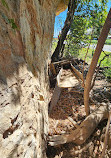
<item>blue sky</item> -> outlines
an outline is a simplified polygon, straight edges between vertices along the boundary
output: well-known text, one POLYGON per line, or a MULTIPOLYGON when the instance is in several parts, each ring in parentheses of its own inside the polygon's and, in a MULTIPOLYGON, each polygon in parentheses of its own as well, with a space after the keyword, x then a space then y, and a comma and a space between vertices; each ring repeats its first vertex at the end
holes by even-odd
MULTIPOLYGON (((58 37, 59 32, 62 28, 64 24, 66 18, 67 12, 67 8, 65 11, 61 13, 57 16, 55 18, 54 33, 54 37, 58 37)), ((109 2, 107 4, 108 8, 107 9, 108 12, 111 6, 111 0, 109 0, 109 2)))
POLYGON ((55 18, 54 31, 54 37, 57 37, 59 33, 59 32, 63 26, 66 18, 67 12, 67 8, 65 11, 61 13, 57 16, 55 18))

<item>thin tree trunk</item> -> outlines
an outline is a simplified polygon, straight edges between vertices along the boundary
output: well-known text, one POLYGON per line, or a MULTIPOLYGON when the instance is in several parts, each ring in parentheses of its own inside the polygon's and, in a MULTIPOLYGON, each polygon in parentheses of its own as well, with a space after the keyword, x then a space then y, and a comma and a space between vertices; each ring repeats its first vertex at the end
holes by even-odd
POLYGON ((91 62, 91 63, 86 79, 84 91, 84 103, 85 107, 86 115, 89 115, 90 111, 89 102, 89 94, 91 87, 92 78, 95 71, 96 66, 100 55, 104 45, 106 39, 108 35, 109 31, 111 27, 111 8, 109 12, 106 20, 100 35, 98 41, 95 52, 93 56, 93 58, 91 62))
POLYGON ((71 24, 73 20, 73 16, 76 8, 77 7, 77 3, 76 0, 70 0, 69 2, 67 16, 64 26, 62 30, 61 36, 60 37, 56 48, 51 58, 52 62, 54 62, 58 60, 59 59, 59 55, 62 48, 63 43, 65 39, 70 28, 71 24))

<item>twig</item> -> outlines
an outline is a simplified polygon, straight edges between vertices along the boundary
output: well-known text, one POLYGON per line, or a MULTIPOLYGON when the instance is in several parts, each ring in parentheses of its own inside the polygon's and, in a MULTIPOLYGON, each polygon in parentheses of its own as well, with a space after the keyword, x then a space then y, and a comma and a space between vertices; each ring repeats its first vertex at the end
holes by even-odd
POLYGON ((111 54, 107 54, 103 51, 105 55, 100 61, 99 63, 98 70, 97 68, 96 74, 93 80, 90 90, 94 87, 95 81, 100 68, 101 63, 106 57, 110 55, 111 54))
POLYGON ((75 121, 70 117, 68 117, 68 119, 74 126, 74 127, 78 128, 79 126, 76 121, 75 121))
MULTIPOLYGON (((86 59, 88 52, 88 51, 90 47, 93 34, 94 30, 94 28, 93 28, 90 40, 87 50, 87 52, 86 52, 83 64, 83 68, 82 75, 85 76, 83 75, 84 73, 84 68, 86 59)), ((84 81, 83 79, 83 84, 85 84, 84 81)), ((84 77, 82 78, 84 79, 84 77)))
POLYGON ((78 64, 76 60, 74 62, 77 64, 81 72, 83 71, 79 64, 78 64))
MULTIPOLYGON (((78 123, 71 118, 71 117, 67 117, 67 118, 74 126, 74 127, 78 128, 80 126, 76 124, 78 123)), ((65 112, 62 108, 61 110, 65 115, 65 112)))
POLYGON ((109 129, 111 120, 111 110, 109 113, 109 116, 106 129, 105 136, 103 149, 102 153, 101 158, 104 158, 105 154, 106 146, 107 146, 108 136, 109 129))
POLYGON ((78 93, 82 95, 85 93, 78 91, 72 91, 72 90, 69 92, 78 93))
POLYGON ((90 90, 94 87, 96 78, 99 71, 100 66, 99 68, 98 66, 98 70, 97 68, 96 74, 93 80, 93 82, 91 86, 90 90))
POLYGON ((76 151, 72 151, 71 154, 72 155, 76 155, 80 154, 85 151, 92 145, 94 144, 91 142, 89 142, 89 143, 85 145, 82 149, 76 151))

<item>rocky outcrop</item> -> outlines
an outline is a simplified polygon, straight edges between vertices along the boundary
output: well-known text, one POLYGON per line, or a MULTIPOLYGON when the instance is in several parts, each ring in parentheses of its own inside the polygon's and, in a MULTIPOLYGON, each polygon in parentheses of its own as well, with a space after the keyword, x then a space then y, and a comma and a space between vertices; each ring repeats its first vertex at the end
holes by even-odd
POLYGON ((62 11, 66 10, 67 6, 68 6, 69 0, 61 0, 56 10, 56 15, 59 15, 62 11))
POLYGON ((46 138, 48 130, 48 77, 47 72, 48 58, 48 54, 53 35, 54 26, 54 22, 56 11, 60 3, 64 5, 64 1, 56 0, 10 0, 12 1, 5 0, 8 4, 9 9, 0 3, 0 157, 7 158, 17 158, 15 157, 24 158, 45 158, 46 156, 45 150, 46 146, 46 138), (9 20, 13 18, 17 26, 17 29, 13 29, 13 20, 9 20))

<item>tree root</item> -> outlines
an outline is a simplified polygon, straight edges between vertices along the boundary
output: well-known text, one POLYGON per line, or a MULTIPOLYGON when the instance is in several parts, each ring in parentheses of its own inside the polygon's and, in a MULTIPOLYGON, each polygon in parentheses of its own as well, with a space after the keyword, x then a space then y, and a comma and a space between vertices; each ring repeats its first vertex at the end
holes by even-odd
POLYGON ((68 133, 67 133, 60 135, 49 136, 48 138, 48 142, 50 146, 54 146, 67 143, 72 142, 78 145, 81 145, 82 144, 88 139, 95 129, 100 122, 105 119, 108 118, 108 106, 105 104, 101 104, 100 106, 83 121, 79 127, 73 131, 71 131, 68 133))

